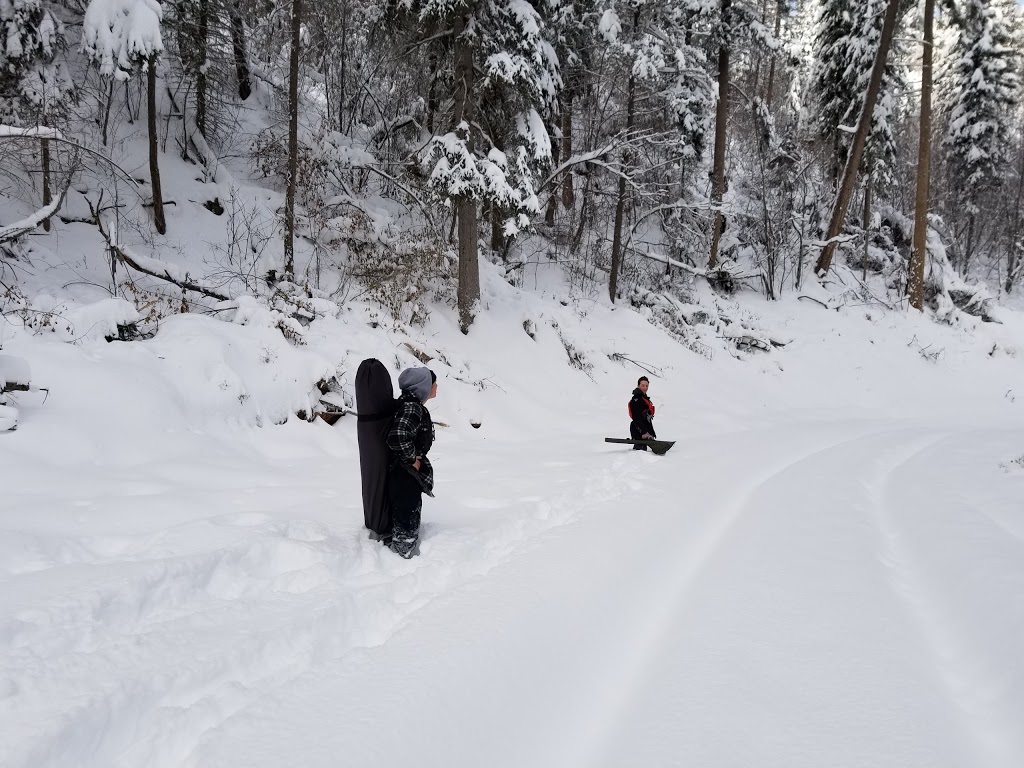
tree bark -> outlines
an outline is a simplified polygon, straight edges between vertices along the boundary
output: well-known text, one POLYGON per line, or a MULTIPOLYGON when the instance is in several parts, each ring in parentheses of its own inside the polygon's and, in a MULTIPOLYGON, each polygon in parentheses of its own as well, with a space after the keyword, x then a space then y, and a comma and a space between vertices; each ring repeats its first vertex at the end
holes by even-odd
POLYGON ((910 282, 909 289, 911 306, 920 311, 924 305, 924 282, 927 253, 927 215, 930 181, 931 100, 933 73, 933 34, 934 0, 925 0, 921 96, 918 161, 916 183, 914 229, 910 268, 910 282))
MULTIPOLYGON (((774 88, 776 68, 777 53, 772 51, 770 63, 765 102, 770 108, 774 99, 774 88)), ((781 32, 781 24, 782 18, 787 9, 787 0, 778 0, 776 4, 774 27, 774 39, 779 41, 781 32)))
MULTIPOLYGON (((558 206, 559 186, 556 181, 552 186, 548 199, 545 215, 545 224, 550 227, 554 227, 558 206)), ((552 141, 552 167, 558 167, 561 155, 560 141, 552 141)))
POLYGON ((207 139, 207 77, 206 73, 208 52, 209 8, 209 0, 199 0, 199 9, 197 38, 199 57, 200 61, 196 81, 196 126, 203 137, 207 139))
POLYGON ((432 52, 429 57, 430 78, 428 90, 427 103, 427 118, 426 123, 428 132, 433 136, 434 130, 435 115, 438 109, 437 88, 438 68, 438 61, 437 54, 432 52))
MULTIPOLYGON (((561 127, 561 156, 567 160, 572 157, 572 121, 573 99, 571 90, 566 89, 562 104, 561 127)), ((573 174, 571 168, 565 172, 562 184, 562 204, 565 209, 570 210, 574 207, 575 200, 573 174)))
POLYGON ((856 183, 860 165, 873 117, 873 112, 881 87, 882 79, 895 28, 901 0, 888 0, 879 46, 873 66, 864 104, 833 211, 827 237, 827 243, 816 264, 816 272, 820 279, 829 271, 836 246, 835 238, 840 234, 856 183))
POLYGON ((339 116, 338 120, 339 132, 344 132, 345 118, 347 63, 347 43, 348 21, 348 10, 347 1, 341 5, 342 20, 341 41, 341 54, 339 84, 339 106, 338 110, 339 116))
POLYGON ((156 112, 156 70, 157 54, 152 54, 148 60, 147 73, 147 99, 149 150, 149 161, 151 180, 154 220, 157 232, 162 235, 166 234, 166 225, 163 206, 161 182, 158 161, 158 138, 156 112))
POLYGON ((1018 168, 1018 181, 1013 222, 1007 258, 1007 268, 1005 288, 1007 294, 1011 293, 1014 284, 1020 258, 1017 247, 1020 230, 1020 214, 1022 199, 1024 195, 1024 143, 1020 149, 1020 164, 1018 168))
POLYGON ((588 174, 585 178, 577 226, 570 243, 570 251, 574 256, 578 253, 581 246, 585 230, 589 220, 589 215, 592 207, 591 202, 591 181, 594 175, 588 174))
MULTIPOLYGON (((627 193, 627 185, 625 177, 620 175, 618 184, 617 199, 615 211, 609 285, 609 293, 612 304, 616 301, 618 277, 621 269, 622 255, 622 231, 627 193)), ((631 137, 631 133, 634 123, 636 82, 634 76, 630 74, 628 85, 626 132, 627 142, 631 137)), ((629 151, 623 151, 623 172, 629 167, 631 159, 629 151)), ((635 11, 634 28, 636 30, 639 20, 639 11, 635 11)))
POLYGON ((967 239, 965 248, 962 257, 961 271, 965 279, 968 275, 969 267, 973 254, 975 238, 975 232, 976 214, 972 211, 969 215, 968 222, 967 239))
POLYGON ((503 254, 505 242, 504 227, 504 220, 501 209, 496 203, 491 203, 491 250, 496 254, 503 254))
MULTIPOLYGON (((41 147, 42 181, 42 192, 43 208, 48 207, 52 201, 52 197, 50 181, 50 157, 49 140, 44 138, 40 141, 41 147)), ((43 228, 45 232, 51 232, 51 226, 50 219, 46 218, 42 223, 43 228)), ((44 127, 48 125, 45 116, 42 122, 44 127)))
POLYGON ((866 283, 869 246, 869 230, 871 213, 872 195, 872 176, 869 174, 866 180, 865 188, 863 212, 863 222, 862 226, 864 235, 862 269, 862 278, 866 283))
MULTIPOLYGON (((478 226, 476 202, 470 195, 455 199, 458 224, 459 276, 458 287, 458 306, 461 332, 468 335, 480 297, 478 250, 478 226)), ((468 152, 472 152, 472 132, 469 127, 473 116, 472 104, 474 83, 473 51, 466 37, 469 16, 461 13, 455 20, 454 39, 455 78, 454 89, 454 119, 456 130, 465 143, 468 152), (467 123, 465 129, 460 127, 463 122, 467 123)))
POLYGON ((114 78, 110 78, 107 90, 104 108, 104 113, 102 125, 102 143, 104 147, 108 146, 108 139, 109 121, 112 105, 115 82, 114 78))
POLYGON ((714 211, 711 248, 708 263, 708 270, 716 269, 718 261, 723 219, 721 209, 726 183, 725 155, 726 151, 729 87, 729 42, 727 38, 731 4, 731 0, 721 0, 722 32, 723 37, 720 43, 718 58, 718 99, 716 107, 716 119, 713 170, 713 182, 711 204, 714 211))
POLYGON ((285 206, 284 280, 294 280, 295 203, 298 167, 298 113, 299 57, 301 40, 302 0, 292 0, 291 13, 291 43, 289 65, 289 85, 288 108, 289 113, 287 182, 285 206))
MULTIPOLYGON (((750 54, 752 61, 752 65, 748 74, 748 93, 755 95, 760 94, 761 78, 761 74, 763 59, 761 48, 755 45, 751 49, 750 54)), ((762 26, 767 30, 768 16, 768 0, 761 0, 759 19, 762 26)))
POLYGON ((239 2, 237 0, 230 7, 230 30, 234 62, 235 66, 239 98, 244 101, 251 95, 251 84, 243 22, 239 2))

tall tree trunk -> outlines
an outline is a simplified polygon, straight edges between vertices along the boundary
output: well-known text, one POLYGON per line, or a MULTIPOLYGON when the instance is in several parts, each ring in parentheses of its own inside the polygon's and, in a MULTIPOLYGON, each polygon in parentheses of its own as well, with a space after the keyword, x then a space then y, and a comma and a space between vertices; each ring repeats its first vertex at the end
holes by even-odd
POLYGON ((895 28, 901 0, 888 0, 878 49, 873 66, 863 108, 843 176, 837 199, 833 208, 831 220, 827 235, 827 243, 816 264, 816 274, 822 278, 829 271, 836 246, 836 239, 840 233, 856 183, 859 169, 873 117, 873 112, 881 87, 882 79, 895 28))
POLYGON ((593 174, 588 174, 585 178, 578 219, 576 228, 570 243, 570 251, 573 255, 577 255, 581 246, 587 223, 590 218, 591 206, 591 181, 593 178, 593 174))
POLYGON ((969 215, 968 222, 967 238, 965 248, 962 257, 961 269, 962 275, 966 278, 968 275, 969 267, 973 254, 975 243, 975 234, 976 214, 973 210, 969 215))
POLYGON ((1012 292, 1012 288, 1020 280, 1024 263, 1021 258, 1021 254, 1017 248, 1016 239, 1012 247, 1014 250, 1013 255, 1008 266, 1008 270, 1006 280, 1006 290, 1008 294, 1012 292))
POLYGON ((915 208, 913 239, 910 268, 910 303, 913 308, 923 311, 924 301, 924 283, 927 254, 927 215, 930 181, 931 98, 933 75, 933 34, 934 0, 925 0, 921 96, 918 160, 916 179, 915 208))
POLYGON ((109 121, 112 105, 115 82, 115 78, 110 78, 108 85, 104 107, 104 114, 102 124, 102 143, 104 147, 108 146, 108 139, 109 121))
POLYGON ((1019 266, 1020 256, 1017 247, 1020 231, 1020 217, 1022 198, 1024 194, 1024 143, 1020 149, 1020 164, 1018 170, 1018 180, 1013 222, 1007 258, 1007 268, 1005 288, 1007 294, 1011 293, 1019 266))
MULTIPOLYGON (((554 227, 558 207, 559 185, 554 183, 548 198, 545 215, 545 224, 549 227, 554 227)), ((552 151, 552 155, 551 159, 553 168, 559 165, 561 156, 560 141, 554 141, 551 143, 552 151)))
POLYGON ((556 219, 557 207, 558 203, 556 193, 553 192, 549 197, 545 212, 545 225, 549 227, 554 227, 556 219))
POLYGON ((340 86, 338 116, 339 133, 345 131, 344 125, 346 98, 347 56, 348 9, 348 5, 345 1, 341 7, 342 19, 341 42, 341 54, 339 84, 340 86))
POLYGON ((504 252, 505 241, 504 228, 504 218, 501 209, 496 203, 492 203, 490 219, 491 223, 491 250, 496 254, 502 255, 504 252))
MULTIPOLYGON (((50 155, 49 140, 44 138, 40 141, 41 147, 42 181, 42 200, 44 208, 50 205, 52 198, 50 182, 50 155)), ((42 222, 45 233, 51 231, 51 223, 49 217, 42 222)), ((42 120, 42 125, 45 127, 49 125, 45 115, 42 120)))
POLYGON ((301 40, 302 0, 292 0, 291 13, 291 43, 289 65, 289 84, 288 107, 289 114, 288 143, 288 163, 285 207, 284 280, 294 280, 295 203, 298 166, 298 99, 299 77, 299 57, 301 40))
POLYGON ((161 182, 158 161, 158 138, 156 112, 156 71, 157 55, 153 53, 148 60, 147 75, 147 103, 149 147, 149 161, 151 180, 154 221, 157 232, 163 236, 166 232, 166 225, 163 206, 161 182))
POLYGON ((427 131, 432 135, 434 131, 435 116, 438 109, 437 89, 438 69, 438 58, 436 53, 432 52, 429 57, 430 78, 428 90, 427 103, 427 131))
MULTIPOLYGON (((455 199, 458 224, 459 272, 458 293, 458 306, 461 332, 468 334, 480 296, 479 264, 478 259, 478 227, 476 203, 472 197, 466 196, 455 199)), ((461 14, 456 18, 454 33, 454 120, 457 133, 465 143, 468 151, 472 152, 472 132, 469 126, 472 120, 472 101, 474 94, 474 72, 473 51, 466 37, 469 15, 461 14), (465 129, 459 128, 463 122, 467 123, 465 129)))
POLYGON ((238 89, 239 98, 244 101, 251 95, 251 84, 244 29, 239 0, 235 1, 230 7, 230 32, 238 89))
POLYGON ((723 38, 720 44, 718 58, 718 99, 716 107, 716 119, 713 170, 713 183, 711 203, 714 213, 711 248, 708 263, 708 269, 714 269, 718 263, 720 239, 723 227, 723 219, 721 207, 726 185, 725 155, 726 151, 729 87, 729 42, 726 37, 729 23, 731 0, 721 0, 722 32, 723 38))
POLYGON ((798 236, 799 240, 797 254, 797 260, 795 282, 795 288, 799 291, 802 286, 805 255, 804 238, 806 218, 807 202, 807 183, 805 181, 801 183, 802 197, 800 208, 800 222, 798 230, 798 236))
POLYGON ((206 73, 208 62, 209 0, 200 0, 197 37, 198 49, 200 64, 197 74, 196 85, 196 125, 200 133, 207 139, 207 77, 206 73))
MULTIPOLYGON (((771 55, 765 101, 770 108, 774 99, 774 88, 776 68, 776 62, 778 55, 775 51, 771 55)), ((777 0, 776 5, 774 25, 774 39, 779 41, 781 33, 781 24, 783 16, 787 11, 787 0, 777 0)))
POLYGON ((871 215, 872 193, 872 185, 873 179, 871 174, 868 174, 866 181, 865 188, 863 212, 863 225, 862 225, 864 236, 862 268, 862 278, 866 283, 867 275, 867 269, 869 249, 869 231, 871 215))
MULTIPOLYGON (((622 232, 627 192, 627 184, 625 176, 619 176, 617 199, 615 211, 610 271, 609 290, 610 299, 613 304, 616 300, 618 277, 621 269, 622 255, 622 232)), ((636 82, 631 72, 628 82, 626 133, 627 140, 632 139, 631 134, 634 123, 636 82)), ((626 172, 632 160, 630 154, 627 150, 623 155, 622 173, 626 172)), ((635 11, 634 30, 639 25, 639 11, 635 11)))
MULTIPOLYGON (((490 213, 489 217, 491 226, 490 245, 492 253, 504 256, 506 238, 504 232, 505 212, 501 206, 496 202, 492 201, 488 207, 490 213)), ((505 148, 505 142, 493 131, 488 132, 495 137, 493 144, 496 149, 500 152, 504 152, 505 148)))
MULTIPOLYGON (((129 80, 124 80, 125 100, 125 104, 128 116, 128 122, 130 125, 135 123, 136 117, 132 112, 130 85, 129 80)), ((139 107, 139 114, 141 114, 141 104, 139 107)))
POLYGON ((326 44, 321 59, 320 68, 323 74, 325 83, 324 94, 326 124, 330 125, 337 121, 339 133, 341 130, 341 124, 340 109, 335 105, 333 105, 332 92, 332 78, 334 71, 327 49, 326 44))
MULTIPOLYGON (((562 106, 561 125, 561 157, 567 162, 572 157, 572 129, 573 97, 570 89, 566 89, 564 95, 562 106)), ((571 210, 574 206, 575 199, 574 190, 573 174, 571 169, 567 169, 562 180, 562 204, 567 210, 571 210)))
MULTIPOLYGON (((752 60, 752 65, 748 74, 748 92, 756 97, 760 92, 760 88, 762 80, 761 73, 763 61, 762 51, 760 46, 753 46, 749 54, 752 60)), ((768 0, 761 0, 761 4, 759 16, 760 23, 763 28, 767 29, 768 19, 768 0)))

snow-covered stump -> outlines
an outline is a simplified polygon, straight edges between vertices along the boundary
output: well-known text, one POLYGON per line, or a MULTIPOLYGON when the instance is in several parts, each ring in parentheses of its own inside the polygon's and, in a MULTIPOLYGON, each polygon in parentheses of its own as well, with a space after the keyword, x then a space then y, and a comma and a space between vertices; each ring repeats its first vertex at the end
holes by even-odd
POLYGON ((8 355, 0 355, 0 391, 4 392, 17 391, 28 391, 31 385, 30 369, 28 363, 24 358, 8 355))
POLYGON ((17 409, 7 404, 5 394, 14 391, 29 391, 31 387, 31 378, 29 364, 24 358, 7 355, 0 355, 0 431, 11 431, 16 429, 19 415, 17 409))

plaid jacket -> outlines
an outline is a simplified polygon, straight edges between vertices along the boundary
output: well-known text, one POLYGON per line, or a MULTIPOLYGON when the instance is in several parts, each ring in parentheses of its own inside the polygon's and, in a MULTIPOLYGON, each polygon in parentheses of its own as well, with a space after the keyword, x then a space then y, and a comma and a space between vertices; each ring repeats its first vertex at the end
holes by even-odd
POLYGON ((416 397, 404 391, 399 399, 387 439, 387 445, 394 455, 396 464, 400 463, 410 465, 414 463, 417 456, 422 458, 419 473, 424 482, 425 490, 430 491, 433 486, 433 468, 427 456, 434 439, 434 430, 429 411, 416 397))

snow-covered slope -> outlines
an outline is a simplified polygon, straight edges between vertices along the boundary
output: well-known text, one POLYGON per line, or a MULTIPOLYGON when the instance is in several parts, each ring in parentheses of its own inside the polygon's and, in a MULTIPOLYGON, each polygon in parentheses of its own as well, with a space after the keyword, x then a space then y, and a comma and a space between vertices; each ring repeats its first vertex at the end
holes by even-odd
POLYGON ((464 337, 451 312, 438 308, 421 330, 394 325, 357 300, 309 326, 306 346, 292 347, 273 327, 185 315, 164 319, 154 339, 124 343, 86 337, 73 345, 6 326, 3 353, 27 358, 40 393, 19 394, 20 428, 0 436, 0 766, 664 765, 749 766, 1019 766, 1024 760, 1024 674, 1022 667, 1024 556, 1024 434, 1024 318, 1004 310, 1004 324, 955 329, 866 307, 828 311, 811 302, 744 302, 738 308, 789 345, 739 361, 721 351, 710 361, 683 348, 630 309, 559 301, 558 291, 518 291, 485 264, 485 311, 464 337), (439 377, 436 498, 425 504, 422 556, 406 563, 367 539, 362 528, 354 421, 305 423, 293 415, 315 402, 314 382, 336 374, 349 392, 358 360, 375 355, 397 370, 417 362, 405 342, 428 354, 439 377), (660 435, 678 444, 661 459, 601 442, 626 432, 625 402, 642 369, 650 370, 660 435))

